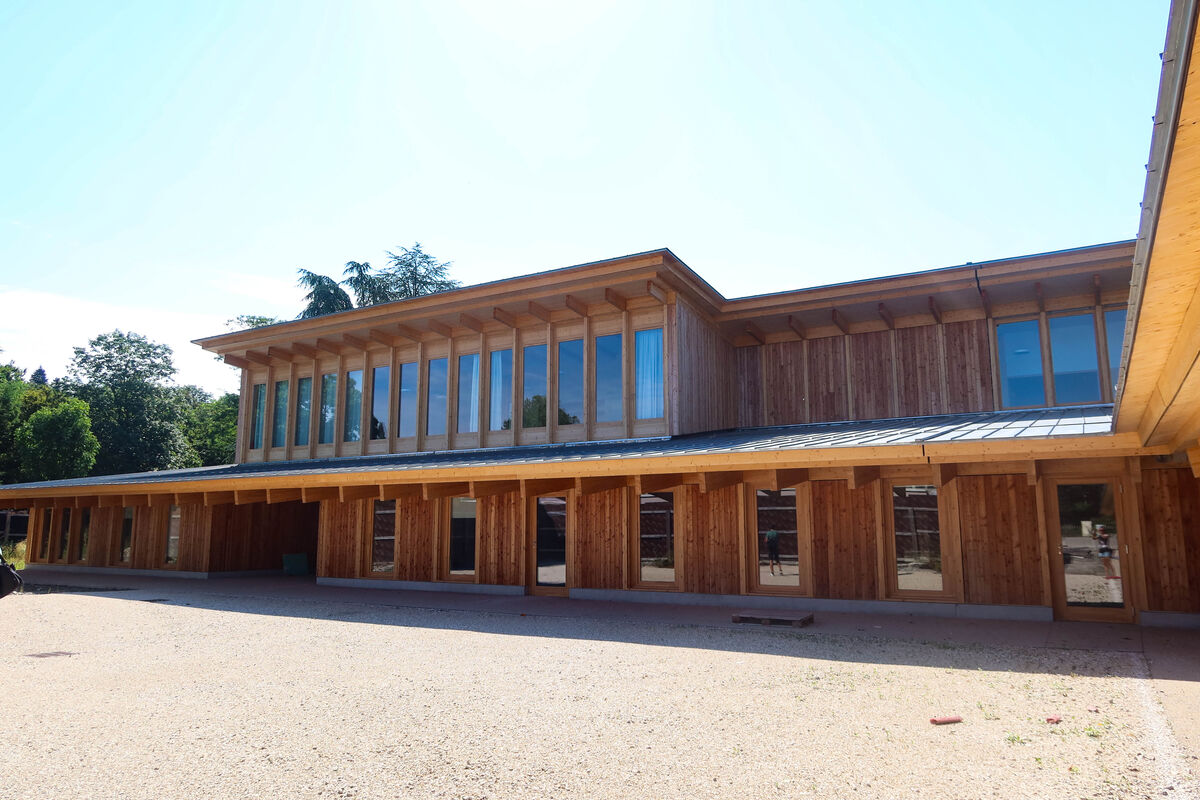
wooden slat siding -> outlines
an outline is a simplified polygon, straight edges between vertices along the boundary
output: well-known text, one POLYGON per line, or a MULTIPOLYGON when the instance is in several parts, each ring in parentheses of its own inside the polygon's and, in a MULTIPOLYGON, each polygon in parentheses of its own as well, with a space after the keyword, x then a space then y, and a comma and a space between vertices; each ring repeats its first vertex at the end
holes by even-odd
POLYGON ((397 565, 396 578, 400 580, 423 581, 433 581, 437 579, 434 568, 436 557, 438 521, 438 512, 441 501, 418 498, 400 498, 396 500, 396 557, 397 565))
POLYGON ((770 425, 793 424, 807 422, 807 406, 805 394, 805 341, 789 341, 764 345, 761 349, 763 354, 762 391, 765 396, 765 417, 762 424, 770 425))
POLYGON ((734 485, 702 495, 696 486, 686 486, 676 491, 676 502, 684 504, 684 513, 678 515, 675 534, 677 548, 683 547, 683 562, 687 565, 683 575, 682 591, 721 594, 739 594, 740 584, 738 571, 739 511, 738 494, 741 490, 741 485, 734 485))
POLYGON ((142 506, 135 508, 132 536, 132 546, 131 567, 139 569, 161 569, 170 568, 165 563, 165 552, 166 532, 169 515, 169 507, 150 507, 142 506))
POLYGON ((366 535, 368 515, 372 512, 372 500, 358 500, 343 502, 335 500, 320 501, 317 553, 317 577, 360 578, 360 555, 363 539, 366 535))
POLYGON ((210 556, 210 539, 213 507, 200 504, 188 504, 180 506, 180 529, 178 569, 186 571, 198 571, 205 572, 209 570, 210 556))
POLYGON ((820 598, 873 600, 877 598, 876 562, 877 558, 876 529, 876 495, 879 490, 876 482, 871 482, 853 491, 845 481, 812 481, 813 596, 820 598))
POLYGON ((966 602, 986 604, 1042 605, 1045 589, 1041 570, 1036 488, 1029 486, 1025 475, 994 475, 957 478, 966 602))
MULTIPOLYGON (((678 433, 684 433, 729 428, 736 424, 737 387, 728 377, 735 360, 734 349, 715 326, 708 322, 687 303, 681 300, 676 304, 677 353, 667 355, 668 364, 675 357, 678 363, 677 375, 680 387, 678 417, 678 433)), ((664 347, 667 341, 664 330, 664 347)))
POLYGON ((851 353, 850 370, 853 387, 853 419, 876 419, 896 416, 892 402, 894 393, 892 335, 891 331, 881 331, 853 334, 849 337, 851 353))
POLYGON ((826 338, 809 340, 808 345, 809 403, 810 422, 847 420, 847 396, 848 389, 844 337, 836 336, 826 338))
POLYGON ((1148 610, 1182 613, 1200 613, 1200 479, 1195 478, 1188 469, 1143 470, 1140 486, 1142 515, 1143 555, 1147 588, 1148 610))
POLYGON ((945 360, 947 375, 947 385, 946 412, 952 413, 994 410, 992 359, 987 320, 971 320, 944 324, 945 360))
POLYGON ((319 512, 316 505, 295 502, 269 504, 257 503, 238 506, 227 504, 210 507, 211 521, 209 548, 209 571, 276 570, 282 568, 282 556, 286 553, 306 553, 311 564, 316 558, 317 529, 319 512))
POLYGON ((576 495, 576 525, 571 534, 574 538, 574 558, 573 573, 575 585, 580 588, 605 589, 624 589, 622 566, 623 550, 622 543, 626 536, 626 505, 632 489, 615 488, 591 494, 576 495))
POLYGON ((946 406, 942 388, 943 351, 937 327, 933 324, 908 328, 899 328, 895 331, 897 347, 897 391, 898 399, 897 416, 924 416, 944 413, 946 406))
POLYGON ((522 565, 525 553, 524 544, 524 520, 522 496, 518 491, 478 498, 476 507, 478 540, 476 572, 479 583, 506 585, 521 585, 523 581, 522 565))
MULTIPOLYGON (((755 427, 763 424, 763 371, 762 366, 763 350, 761 346, 736 348, 735 353, 736 370, 737 412, 736 424, 740 427, 755 427)), ((690 392, 685 391, 681 393, 681 400, 690 397, 690 392)))

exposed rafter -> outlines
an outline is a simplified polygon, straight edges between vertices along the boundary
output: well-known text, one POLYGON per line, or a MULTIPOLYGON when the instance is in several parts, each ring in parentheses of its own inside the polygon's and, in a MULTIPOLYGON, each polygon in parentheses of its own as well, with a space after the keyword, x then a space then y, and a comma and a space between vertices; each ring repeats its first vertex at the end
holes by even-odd
POLYGON ((744 325, 744 332, 756 341, 760 345, 765 344, 766 340, 764 332, 752 321, 747 321, 744 325))
POLYGON ((613 289, 606 287, 604 291, 604 298, 606 302, 617 310, 623 312, 627 311, 628 302, 627 298, 613 289))
POLYGON ((545 323, 549 323, 551 319, 550 311, 540 304, 534 301, 528 301, 528 313, 545 323))
POLYGON ((877 308, 879 316, 882 319, 889 329, 895 329, 895 321, 894 316, 884 303, 880 302, 877 308))
POLYGON ((428 327, 434 332, 445 338, 451 338, 453 334, 452 326, 435 319, 430 319, 427 323, 428 327))
POLYGON ((346 344, 358 350, 366 351, 369 347, 368 342, 360 338, 350 334, 342 334, 342 341, 346 344))
POLYGON ((928 305, 930 313, 936 324, 942 324, 942 313, 934 297, 929 295, 928 300, 928 305))
POLYGON ((483 333, 483 326, 482 322, 473 316, 462 312, 459 317, 459 323, 460 325, 478 333, 483 333))
POLYGON ((797 318, 791 315, 787 316, 787 326, 802 340, 807 338, 807 333, 805 328, 797 318))
POLYGON ((500 307, 494 307, 492 311, 493 319, 511 329, 517 328, 517 320, 516 315, 511 313, 500 307))
POLYGON ((842 314, 836 309, 832 309, 831 314, 831 318, 834 325, 845 335, 849 335, 850 331, 848 322, 842 314))
POLYGON ((668 295, 667 290, 660 286, 652 280, 647 280, 647 291, 649 295, 659 302, 665 304, 668 302, 668 295))
POLYGON ((567 294, 564 298, 565 306, 579 316, 584 317, 588 317, 588 308, 586 303, 573 295, 567 294))

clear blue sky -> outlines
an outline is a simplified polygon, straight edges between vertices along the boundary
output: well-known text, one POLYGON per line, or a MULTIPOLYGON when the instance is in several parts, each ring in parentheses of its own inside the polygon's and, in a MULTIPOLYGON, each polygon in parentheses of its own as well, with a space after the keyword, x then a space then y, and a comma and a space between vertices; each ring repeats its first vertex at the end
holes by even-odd
POLYGON ((242 312, 294 317, 301 303, 293 281, 298 265, 335 275, 348 259, 383 263, 385 249, 419 240, 470 283, 667 246, 729 297, 1130 238, 1136 233, 1168 2, 980 2, 353 3, 5 2, 0 6, 0 359, 61 374, 73 345, 119 324, 174 345, 183 381, 232 388, 234 375, 185 342, 223 330, 224 320, 242 312))

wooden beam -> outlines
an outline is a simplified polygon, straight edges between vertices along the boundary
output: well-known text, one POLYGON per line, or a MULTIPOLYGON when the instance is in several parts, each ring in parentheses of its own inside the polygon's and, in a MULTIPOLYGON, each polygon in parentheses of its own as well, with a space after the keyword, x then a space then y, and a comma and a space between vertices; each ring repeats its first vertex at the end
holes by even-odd
POLYGON ((148 495, 147 505, 153 508, 157 508, 168 507, 174 504, 174 493, 167 493, 165 494, 152 494, 148 495))
POLYGON ((453 334, 453 327, 436 319, 430 319, 427 323, 428 327, 434 332, 446 338, 451 338, 453 334))
POLYGON ((315 344, 316 350, 335 355, 342 355, 343 347, 339 344, 321 338, 317 338, 315 344))
POLYGON ((267 500, 266 489, 254 489, 242 490, 234 490, 234 505, 244 505, 256 503, 265 503, 267 500))
POLYGON ((396 323, 394 326, 397 335, 414 343, 419 343, 421 340, 421 333, 416 329, 404 324, 396 323))
POLYGON ((592 494, 614 489, 627 487, 630 482, 627 476, 607 476, 590 478, 580 477, 575 478, 575 491, 582 495, 592 494))
POLYGON ((174 505, 204 505, 204 493, 200 492, 192 493, 174 493, 174 505))
POLYGON ((785 469, 775 470, 775 479, 776 491, 780 491, 788 488, 795 488, 810 480, 809 470, 804 468, 798 468, 796 469, 785 469))
POLYGON ((302 489, 298 488, 268 488, 266 503, 271 504, 289 502, 302 501, 303 497, 302 489))
POLYGON ((588 317, 588 308, 586 303, 572 295, 566 294, 564 300, 566 307, 581 317, 588 317))
POLYGON ((787 326, 802 340, 807 339, 806 329, 796 317, 789 315, 787 318, 787 326))
POLYGON ((428 483, 423 485, 423 498, 426 500, 431 500, 448 497, 465 497, 469 496, 470 485, 466 482, 456 482, 454 483, 440 483, 430 484, 428 483))
POLYGON ((564 494, 574 488, 574 478, 550 478, 546 479, 521 479, 521 489, 523 496, 532 497, 557 494, 564 494))
POLYGON ((1187 450, 1186 454, 1194 477, 1200 478, 1200 445, 1187 450))
POLYGON ((895 320, 893 314, 887 307, 885 303, 880 302, 877 309, 879 315, 889 329, 895 329, 895 320))
POLYGON ((339 486, 338 489, 340 502, 346 502, 362 499, 378 499, 380 493, 378 485, 363 485, 361 486, 339 486))
POLYGON ((990 298, 986 289, 981 289, 980 294, 981 304, 986 318, 990 318, 993 316, 992 311, 992 306, 990 298))
POLYGON ((855 466, 850 469, 850 474, 848 480, 849 488, 856 489, 863 487, 876 480, 880 477, 880 471, 878 466, 855 466))
POLYGON ((403 498, 423 498, 423 484, 415 483, 413 484, 389 484, 380 486, 379 499, 384 500, 391 500, 403 498))
POLYGON ((476 498, 519 492, 521 488, 521 482, 517 480, 510 480, 506 481, 470 481, 468 497, 476 498))
POLYGON ((294 360, 295 356, 292 350, 283 347, 273 346, 267 348, 267 355, 269 359, 282 361, 290 363, 294 360))
POLYGON ((316 487, 308 488, 302 488, 302 502, 307 503, 325 500, 339 500, 339 492, 337 487, 316 487))
POLYGON ((744 331, 761 345, 765 343, 765 334, 753 321, 746 321, 744 325, 744 331))
POLYGON ((250 369, 251 364, 248 360, 234 355, 227 354, 222 357, 225 363, 240 369, 250 369))
POLYGON ((528 312, 533 316, 545 323, 549 323, 551 319, 550 311, 540 304, 534 301, 528 301, 528 312))
POLYGON ((292 342, 291 347, 292 351, 299 355, 303 356, 312 360, 316 360, 318 356, 318 352, 315 348, 305 344, 297 342, 292 342))
POLYGON ((936 463, 932 465, 934 485, 940 489, 951 481, 957 477, 957 464, 949 463, 936 463))
POLYGON ((652 280, 647 280, 647 290, 648 294, 662 304, 666 304, 668 301, 668 296, 667 291, 652 280))
POLYGON ((849 323, 841 313, 836 309, 831 310, 831 316, 833 324, 845 335, 849 335, 849 323))
POLYGON ((123 504, 123 498, 119 495, 101 495, 98 499, 98 506, 101 508, 110 508, 121 507, 123 504))
POLYGON ((74 497, 57 497, 53 499, 53 506, 55 509, 74 508, 74 497))
POLYGON ((618 311, 625 312, 627 309, 628 300, 623 295, 608 287, 604 289, 604 300, 618 311))
POLYGON ((929 295, 928 300, 928 305, 930 313, 936 324, 942 324, 942 313, 934 297, 929 295))
POLYGON ((349 334, 342 334, 341 338, 343 342, 358 350, 366 351, 369 347, 368 342, 356 336, 349 334))
POLYGON ((1037 302, 1037 307, 1039 312, 1045 312, 1045 301, 1043 288, 1041 282, 1035 282, 1034 289, 1037 302))
POLYGON ((1033 487, 1037 485, 1040 472, 1040 468, 1038 462, 1034 461, 1027 461, 1025 470, 1027 481, 1027 485, 1033 487))
POLYGON ((1140 484, 1143 479, 1141 460, 1140 456, 1130 456, 1126 459, 1128 471, 1134 483, 1140 484))
POLYGON ((231 504, 234 502, 234 491, 217 491, 213 492, 203 492, 203 505, 208 506, 231 504))
POLYGON ((727 472, 704 472, 700 474, 699 489, 701 493, 706 494, 721 489, 740 484, 743 479, 741 471, 729 471, 727 472))
POLYGON ((272 362, 270 358, 267 355, 258 353, 254 351, 246 351, 244 354, 244 358, 248 361, 263 366, 270 366, 272 362))
POLYGON ((1099 274, 1094 274, 1093 278, 1094 303, 1097 307, 1102 305, 1102 295, 1101 280, 1099 274))
POLYGON ((90 508, 98 506, 98 496, 75 496, 73 499, 73 508, 90 508))
POLYGON ((396 343, 396 337, 390 335, 378 329, 370 329, 367 335, 369 340, 392 348, 396 343))
POLYGON ((493 319, 511 329, 517 328, 517 320, 515 315, 499 307, 494 307, 492 311, 493 319))
POLYGON ((641 475, 635 477, 635 487, 638 494, 643 494, 676 489, 686 484, 686 476, 681 473, 671 473, 667 474, 641 475))
POLYGON ((462 312, 459 317, 459 324, 462 326, 479 333, 483 333, 483 326, 481 321, 470 315, 462 312))

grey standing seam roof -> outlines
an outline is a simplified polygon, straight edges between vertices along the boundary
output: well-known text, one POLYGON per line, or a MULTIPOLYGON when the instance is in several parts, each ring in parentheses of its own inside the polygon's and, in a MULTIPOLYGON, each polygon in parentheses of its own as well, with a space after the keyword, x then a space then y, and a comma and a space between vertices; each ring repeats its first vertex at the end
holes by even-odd
POLYGON ((1079 407, 982 412, 919 417, 748 428, 658 438, 377 455, 253 463, 93 477, 0 486, 4 490, 108 486, 233 478, 457 468, 512 465, 581 462, 605 460, 803 450, 808 449, 937 444, 1105 434, 1111 432, 1113 409, 1110 404, 1079 407))

